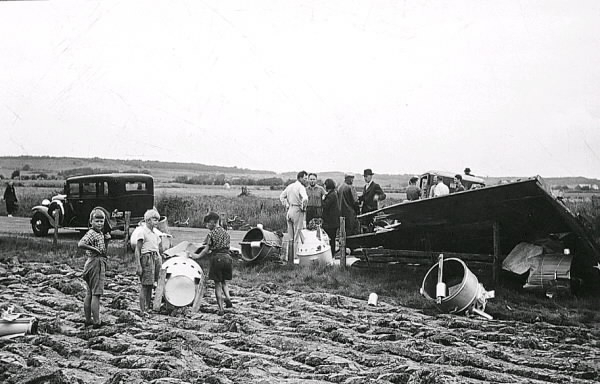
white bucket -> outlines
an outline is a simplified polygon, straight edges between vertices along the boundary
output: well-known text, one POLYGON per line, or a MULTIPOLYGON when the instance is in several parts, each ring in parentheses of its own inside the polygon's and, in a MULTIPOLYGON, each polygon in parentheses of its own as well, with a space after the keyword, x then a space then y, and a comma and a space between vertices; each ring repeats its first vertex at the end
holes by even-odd
POLYGON ((373 306, 377 306, 378 300, 378 295, 375 293, 371 293, 369 296, 368 301, 368 305, 373 306))
POLYGON ((193 260, 187 257, 178 256, 168 259, 163 263, 162 268, 167 270, 164 294, 167 301, 173 306, 180 307, 191 304, 194 300, 198 285, 203 284, 205 279, 204 274, 200 266, 193 260))

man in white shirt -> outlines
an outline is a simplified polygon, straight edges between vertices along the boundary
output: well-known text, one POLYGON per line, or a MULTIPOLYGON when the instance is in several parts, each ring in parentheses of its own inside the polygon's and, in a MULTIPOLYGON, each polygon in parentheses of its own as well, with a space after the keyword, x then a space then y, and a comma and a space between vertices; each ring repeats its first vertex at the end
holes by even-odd
MULTIPOLYGON (((308 196, 306 190, 306 186, 308 178, 306 171, 300 171, 297 175, 297 181, 287 186, 284 191, 280 194, 280 200, 284 206, 288 209, 286 217, 287 221, 287 229, 289 238, 294 244, 292 256, 296 255, 301 232, 300 231, 304 228, 306 211, 308 200, 308 196)), ((288 260, 293 260, 293 258, 288 255, 288 260)))
POLYGON ((436 197, 440 196, 447 195, 450 193, 448 186, 445 185, 441 176, 435 176, 433 181, 437 184, 432 188, 432 197, 436 197))

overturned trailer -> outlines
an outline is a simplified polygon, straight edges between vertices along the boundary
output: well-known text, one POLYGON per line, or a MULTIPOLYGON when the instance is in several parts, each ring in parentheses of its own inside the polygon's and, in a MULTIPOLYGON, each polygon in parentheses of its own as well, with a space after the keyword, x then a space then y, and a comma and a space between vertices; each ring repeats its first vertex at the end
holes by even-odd
POLYGON ((543 239, 560 238, 560 244, 568 249, 572 257, 571 275, 582 281, 599 284, 600 248, 594 240, 593 235, 565 205, 562 201, 551 194, 540 176, 515 182, 460 192, 438 197, 401 203, 359 216, 360 221, 376 223, 376 231, 347 237, 347 247, 354 250, 361 248, 355 254, 368 262, 393 262, 433 264, 441 251, 450 257, 458 257, 473 263, 483 263, 492 269, 493 278, 497 281, 500 273, 500 263, 515 246, 523 242, 535 243, 543 239))

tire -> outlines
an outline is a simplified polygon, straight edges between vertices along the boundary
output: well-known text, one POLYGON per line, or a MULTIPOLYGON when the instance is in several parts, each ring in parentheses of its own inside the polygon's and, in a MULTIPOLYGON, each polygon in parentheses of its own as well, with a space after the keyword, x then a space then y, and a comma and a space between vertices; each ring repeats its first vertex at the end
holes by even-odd
POLYGON ((31 225, 34 235, 38 237, 42 237, 47 235, 50 228, 50 224, 47 218, 43 213, 39 212, 35 212, 31 220, 31 225))

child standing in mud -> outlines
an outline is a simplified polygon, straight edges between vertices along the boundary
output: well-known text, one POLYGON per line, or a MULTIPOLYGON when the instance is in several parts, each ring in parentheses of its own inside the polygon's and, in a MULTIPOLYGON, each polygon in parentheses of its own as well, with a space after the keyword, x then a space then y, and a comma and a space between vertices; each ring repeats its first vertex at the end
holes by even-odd
POLYGON ((210 253, 209 273, 208 278, 215 281, 215 294, 217 301, 218 309, 218 316, 224 315, 223 302, 226 308, 233 307, 230 296, 227 281, 232 279, 232 260, 229 254, 230 246, 230 237, 226 230, 219 225, 219 215, 211 211, 204 219, 204 221, 210 231, 205 240, 205 247, 199 255, 198 260, 210 253))
POLYGON ((141 314, 145 315, 147 310, 151 309, 152 297, 152 291, 158 279, 162 263, 161 255, 163 251, 160 236, 156 233, 155 228, 158 224, 159 218, 159 213, 154 209, 150 209, 144 215, 145 225, 136 244, 135 254, 137 262, 136 269, 136 273, 140 278, 141 286, 139 300, 141 314))
POLYGON ((100 318, 100 296, 103 294, 107 261, 107 247, 110 237, 109 233, 103 234, 104 223, 106 218, 104 212, 99 209, 95 209, 90 214, 89 222, 91 227, 88 231, 78 243, 78 248, 85 250, 87 258, 83 272, 83 278, 87 285, 87 292, 84 301, 85 327, 91 325, 95 328, 99 328, 102 324, 100 318))

